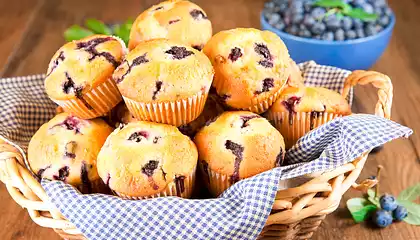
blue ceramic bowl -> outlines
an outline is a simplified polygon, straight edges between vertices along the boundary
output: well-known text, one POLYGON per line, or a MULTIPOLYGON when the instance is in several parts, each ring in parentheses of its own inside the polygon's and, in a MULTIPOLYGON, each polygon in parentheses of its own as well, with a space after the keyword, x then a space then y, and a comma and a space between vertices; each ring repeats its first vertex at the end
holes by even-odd
POLYGON ((391 23, 383 30, 379 34, 359 39, 342 41, 328 41, 313 39, 298 37, 276 29, 267 22, 261 13, 261 25, 262 29, 271 31, 277 34, 284 42, 288 48, 292 59, 298 63, 306 61, 313 60, 319 64, 339 67, 344 69, 353 70, 362 69, 360 70, 368 69, 373 65, 382 54, 388 45, 395 23, 395 17, 391 15, 391 23))

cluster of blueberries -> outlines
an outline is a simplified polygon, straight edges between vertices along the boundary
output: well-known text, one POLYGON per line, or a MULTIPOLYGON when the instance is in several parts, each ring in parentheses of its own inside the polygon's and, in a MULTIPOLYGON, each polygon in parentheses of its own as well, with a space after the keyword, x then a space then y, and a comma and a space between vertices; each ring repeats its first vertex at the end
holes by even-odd
POLYGON ((390 24, 393 13, 387 4, 386 0, 341 0, 348 4, 354 8, 361 8, 367 13, 377 14, 376 20, 370 21, 363 21, 357 18, 352 18, 348 16, 339 16, 336 14, 327 14, 328 9, 313 5, 318 0, 271 0, 266 2, 263 12, 266 21, 275 28, 293 35, 308 38, 312 38, 330 41, 341 41, 361 38, 374 35, 380 32, 390 24))
POLYGON ((380 203, 381 209, 376 210, 372 218, 375 224, 379 227, 386 227, 391 224, 392 224, 393 220, 400 221, 407 217, 408 213, 407 209, 405 207, 398 205, 398 204, 394 196, 388 194, 384 194, 380 199, 380 203))

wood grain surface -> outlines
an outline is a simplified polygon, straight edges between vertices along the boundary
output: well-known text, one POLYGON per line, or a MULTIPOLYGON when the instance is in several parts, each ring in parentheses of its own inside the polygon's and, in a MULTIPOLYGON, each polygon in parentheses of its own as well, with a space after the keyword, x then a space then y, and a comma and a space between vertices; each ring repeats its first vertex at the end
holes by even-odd
MULTIPOLYGON (((108 22, 116 22, 130 18, 134 18, 144 9, 158 2, 158 0, 129 0, 123 1, 87 0, 11 0, 0 0, 0 77, 5 77, 44 73, 53 54, 64 42, 62 32, 73 23, 82 23, 84 19, 92 17, 108 22)), ((377 164, 385 166, 381 183, 381 191, 397 194, 403 189, 420 181, 420 135, 416 133, 420 128, 420 26, 420 3, 416 0, 388 0, 398 19, 389 47, 373 68, 390 76, 394 85, 394 102, 392 112, 392 119, 412 128, 415 132, 409 139, 400 139, 386 145, 383 150, 376 154, 371 154, 360 178, 363 179, 376 173, 377 164)), ((345 200, 361 195, 357 192, 350 190, 344 196, 340 206, 337 211, 329 215, 313 237, 317 240, 336 239, 354 239, 361 240, 398 239, 411 240, 420 239, 420 228, 403 223, 393 224, 389 227, 381 230, 373 228, 367 224, 354 224, 345 206, 345 200)), ((235 27, 252 27, 259 28, 259 14, 265 0, 195 0, 206 11, 213 24, 214 32, 235 27)), ((49 239, 60 239, 52 230, 40 227, 33 223, 25 210, 20 208, 10 197, 4 185, 0 184, 0 239, 30 239, 34 240, 49 239)), ((377 92, 372 87, 356 87, 353 112, 373 112, 377 92)))

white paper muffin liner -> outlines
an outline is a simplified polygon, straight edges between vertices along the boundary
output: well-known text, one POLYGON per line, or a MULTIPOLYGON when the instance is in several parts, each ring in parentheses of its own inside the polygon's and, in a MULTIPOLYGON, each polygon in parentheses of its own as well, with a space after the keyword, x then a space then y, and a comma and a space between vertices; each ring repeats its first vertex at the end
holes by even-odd
POLYGON ((301 137, 313 129, 317 128, 321 125, 326 123, 337 117, 344 116, 340 114, 321 112, 315 117, 311 112, 300 112, 291 114, 288 112, 277 112, 267 111, 267 118, 273 123, 274 127, 280 131, 284 138, 286 149, 291 148, 297 141, 301 137), (292 119, 289 119, 289 116, 292 116, 292 119))
POLYGON ((83 95, 82 97, 84 100, 77 98, 66 100, 61 100, 51 99, 56 103, 63 108, 65 112, 69 112, 80 118, 85 119, 90 119, 105 115, 115 106, 122 100, 121 94, 120 94, 115 82, 110 76, 108 79, 91 90, 83 95), (85 104, 87 103, 90 107, 85 104))
POLYGON ((200 115, 203 110, 208 94, 200 91, 199 93, 191 97, 171 102, 165 102, 143 103, 135 101, 123 96, 123 98, 129 110, 134 117, 140 120, 167 124, 177 126, 183 125, 193 121, 200 115))

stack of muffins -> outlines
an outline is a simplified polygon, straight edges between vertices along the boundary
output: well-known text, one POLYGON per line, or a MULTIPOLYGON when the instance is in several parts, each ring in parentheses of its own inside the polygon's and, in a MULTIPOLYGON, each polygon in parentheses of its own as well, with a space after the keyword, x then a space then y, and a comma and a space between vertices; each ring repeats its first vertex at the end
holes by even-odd
POLYGON ((68 43, 59 49, 50 62, 45 81, 46 94, 64 110, 42 126, 32 138, 28 150, 28 159, 31 170, 40 178, 65 181, 86 193, 109 191, 125 199, 139 199, 168 196, 191 197, 196 181, 196 170, 201 169, 201 179, 213 195, 217 196, 236 182, 284 164, 285 153, 298 139, 314 128, 336 117, 351 114, 349 105, 339 94, 326 89, 305 87, 301 73, 296 65, 290 58, 286 47, 280 38, 271 32, 240 28, 220 32, 213 36, 211 24, 206 14, 199 6, 187 1, 172 0, 155 5, 140 14, 133 25, 130 35, 129 51, 120 39, 112 36, 97 35, 68 43))

